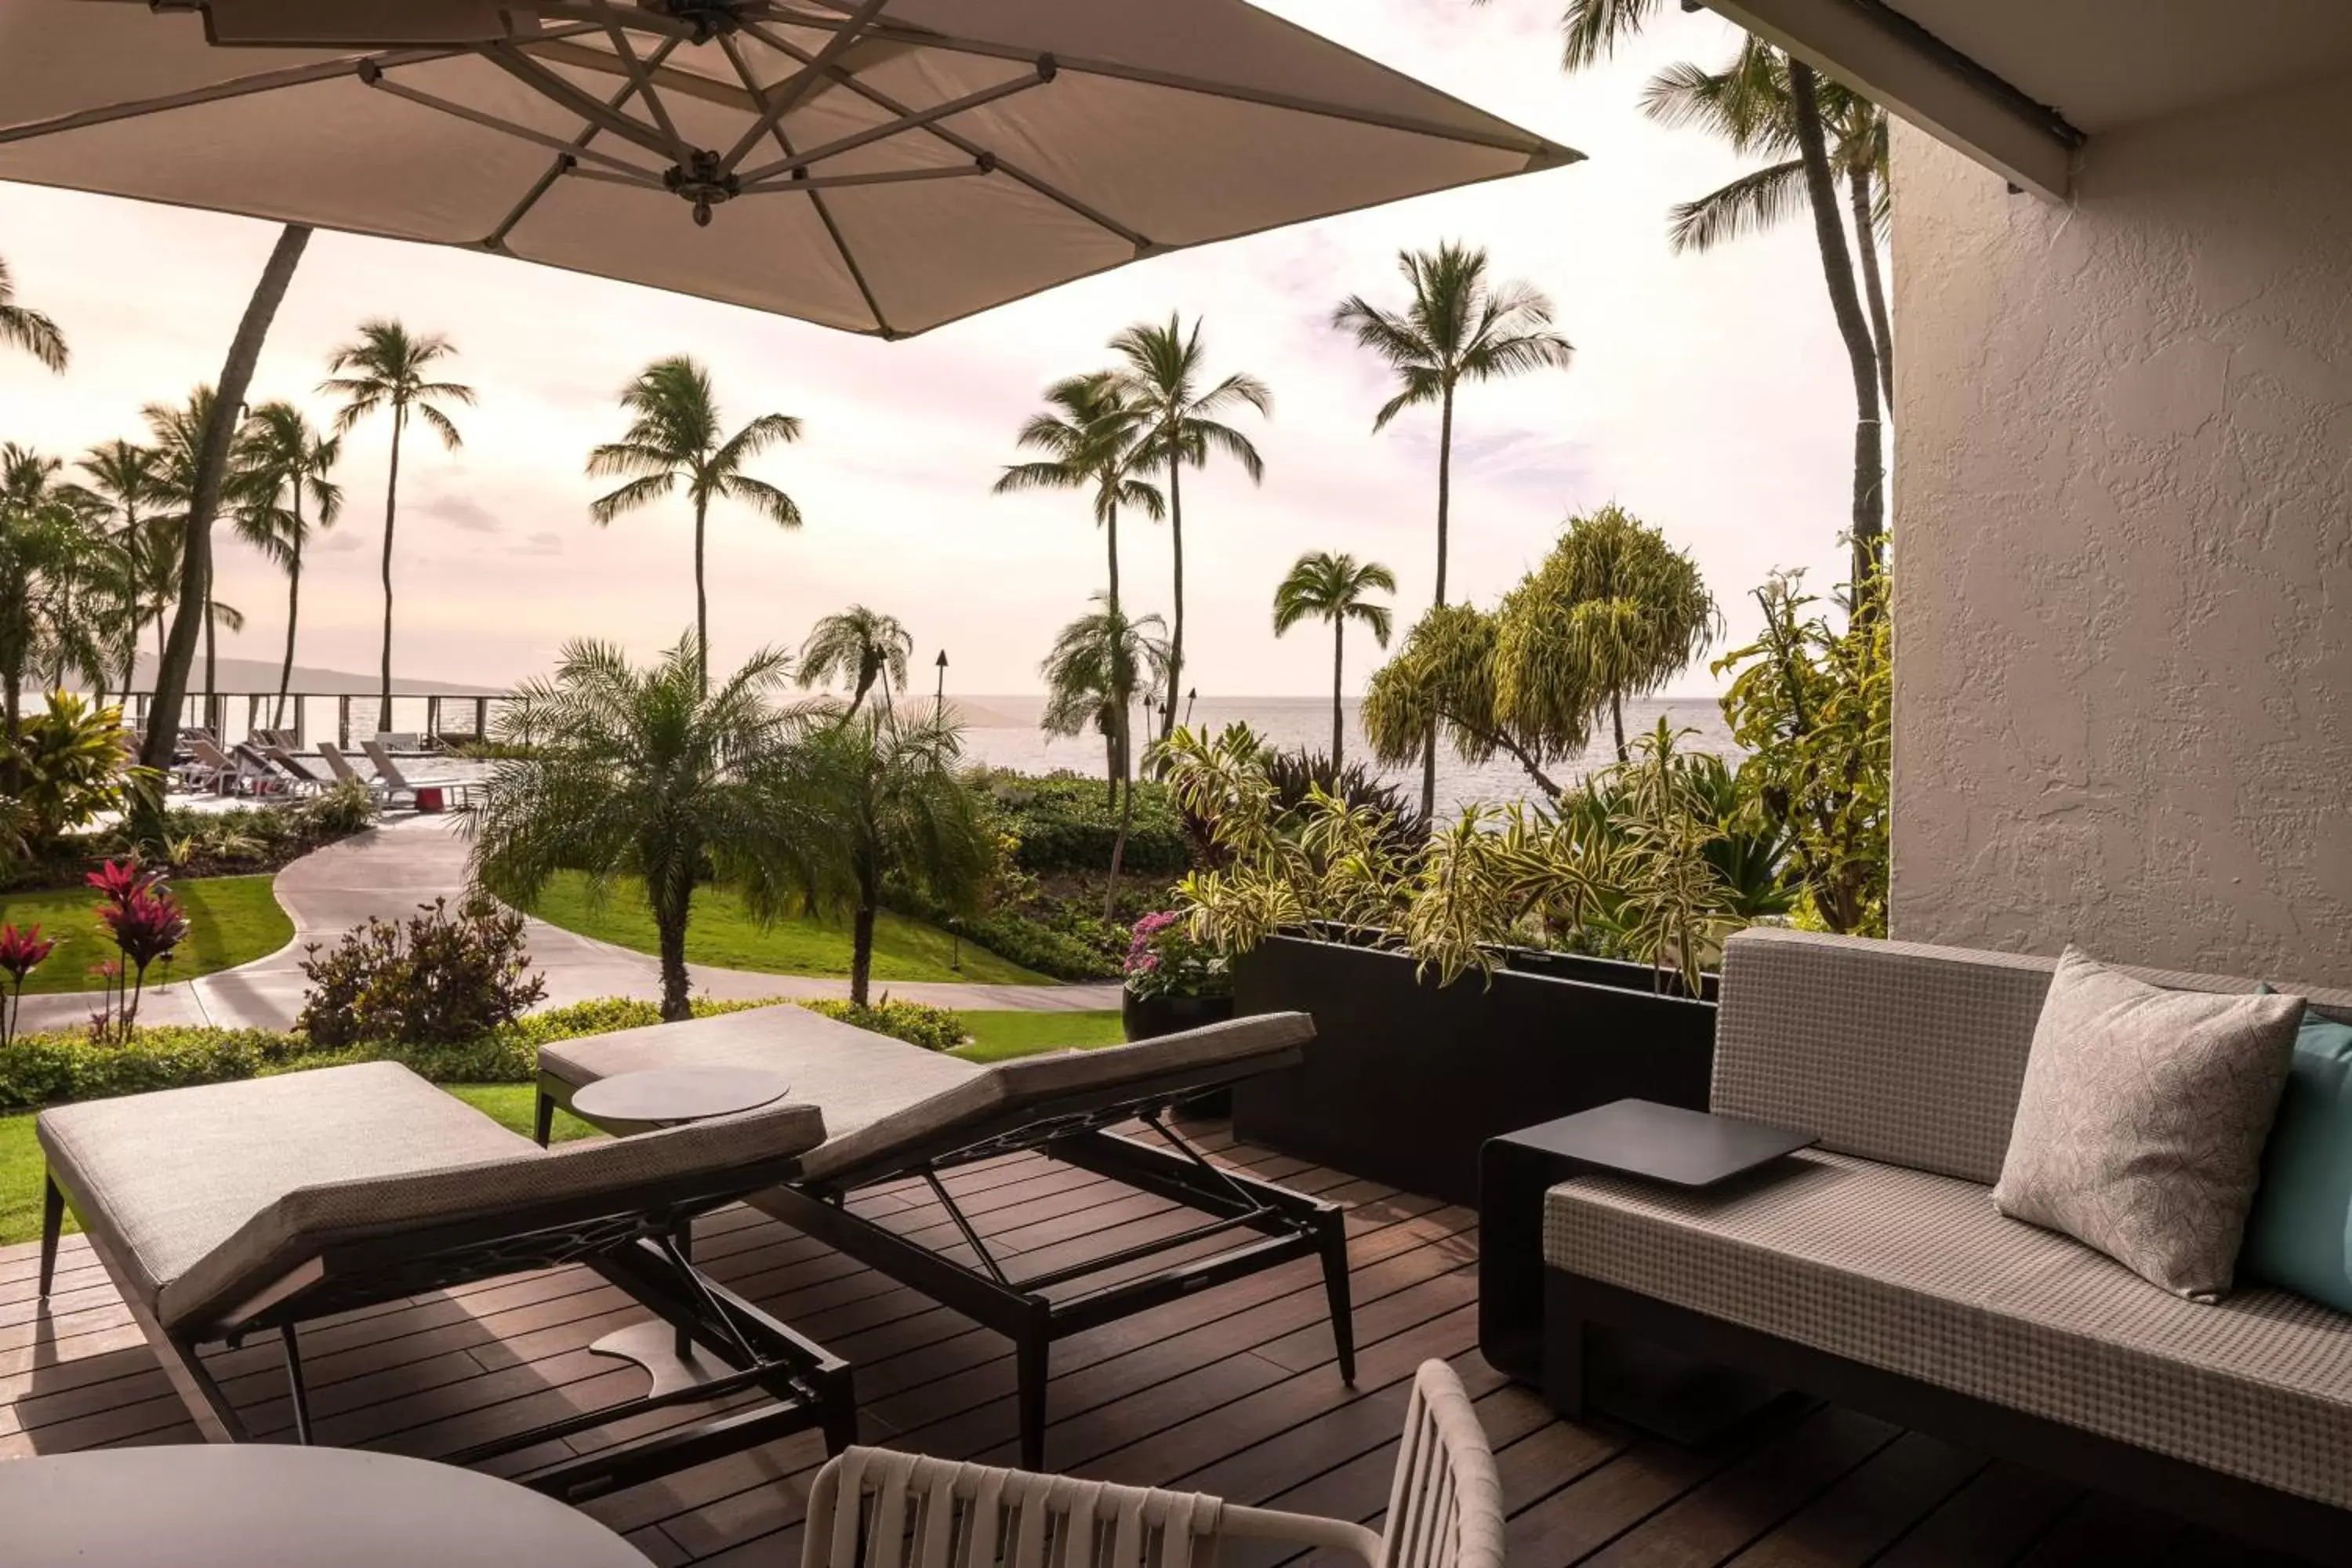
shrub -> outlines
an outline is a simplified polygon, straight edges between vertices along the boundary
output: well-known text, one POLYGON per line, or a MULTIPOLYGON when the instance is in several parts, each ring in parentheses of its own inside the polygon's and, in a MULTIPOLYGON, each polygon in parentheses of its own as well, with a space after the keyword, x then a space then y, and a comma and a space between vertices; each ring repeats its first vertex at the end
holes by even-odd
POLYGON ((453 915, 442 899, 399 924, 373 917, 323 954, 314 943, 301 967, 313 987, 296 1023, 317 1047, 331 1050, 364 1042, 397 1043, 404 1047, 449 1046, 472 1041, 514 1022, 545 995, 544 981, 529 971, 530 957, 522 946, 523 918, 479 895, 468 898, 453 915))
POLYGON ((823 999, 803 1001, 800 1005, 828 1017, 932 1050, 942 1051, 961 1046, 967 1037, 961 1021, 953 1011, 940 1007, 887 997, 870 1006, 845 1000, 823 999))
POLYGON ((49 694, 46 710, 21 721, 11 760, 15 795, 25 809, 26 837, 36 852, 69 831, 86 826, 100 814, 121 806, 125 768, 120 709, 96 707, 80 696, 61 690, 49 694))
POLYGON ((313 797, 296 805, 291 813, 264 812, 257 815, 274 821, 286 821, 290 816, 292 827, 308 842, 323 843, 365 830, 375 825, 379 804, 365 784, 357 780, 342 780, 313 797))
POLYGON ((1125 990, 1139 998, 1168 996, 1205 997, 1231 995, 1233 980, 1225 955, 1191 935, 1184 911, 1164 910, 1152 912, 1135 922, 1124 969, 1125 990))
MULTIPOLYGON (((975 780, 987 792, 1004 827, 1019 840, 1015 854, 1020 868, 1033 872, 1106 870, 1119 826, 1119 813, 1107 802, 1104 783, 1064 773, 1042 778, 992 771, 978 773, 975 780)), ((1136 784, 1134 816, 1122 860, 1126 870, 1150 875, 1179 876, 1192 865, 1192 844, 1161 784, 1146 779, 1136 784)))

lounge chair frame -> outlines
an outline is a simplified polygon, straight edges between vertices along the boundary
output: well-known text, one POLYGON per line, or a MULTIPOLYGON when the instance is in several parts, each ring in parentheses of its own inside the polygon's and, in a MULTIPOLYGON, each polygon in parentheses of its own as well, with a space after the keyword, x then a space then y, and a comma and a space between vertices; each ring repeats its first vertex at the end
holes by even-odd
MULTIPOLYGON (((618 1443, 512 1478, 541 1492, 574 1503, 807 1429, 821 1429, 830 1454, 855 1441, 856 1403, 848 1364, 695 1268, 683 1240, 694 1216, 739 1200, 793 1168, 789 1160, 638 1186, 623 1204, 611 1194, 577 1197, 325 1247, 236 1306, 193 1323, 165 1327, 145 1304, 125 1293, 126 1304, 207 1441, 247 1442, 253 1436, 203 1363, 198 1347, 218 1342, 234 1350, 254 1335, 274 1332, 281 1342, 298 1442, 311 1444, 313 1427, 299 1341, 302 1322, 470 1282, 573 1262, 586 1266, 669 1324, 675 1334, 624 1330, 592 1348, 644 1365, 654 1378, 648 1393, 444 1456, 447 1462, 472 1466, 667 1407, 760 1392, 763 1401, 618 1443)), ((51 1172, 45 1186, 39 1294, 48 1297, 65 1208, 84 1205, 51 1172)), ((127 1278, 97 1228, 84 1227, 110 1277, 127 1278)))
MULTIPOLYGON (((1113 1098, 1077 1090, 819 1180, 783 1181, 754 1192, 747 1201, 796 1229, 1013 1339, 1016 1349, 1021 1465, 1042 1469, 1052 1342, 1297 1258, 1320 1258, 1341 1380, 1353 1385, 1355 1363, 1344 1208, 1214 1164, 1166 1120, 1178 1106, 1223 1086, 1193 1069, 1125 1084, 1113 1098), (1031 1151, 1203 1213, 1203 1224, 1063 1268, 1016 1278, 1000 1262, 940 1177, 961 1165, 1031 1151), (922 1180, 975 1257, 970 1264, 926 1247, 850 1210, 849 1198, 862 1190, 908 1177, 922 1180), (1056 1300, 1048 1289, 1135 1266, 1219 1236, 1255 1233, 1234 1247, 1117 1279, 1056 1300), (1162 1149, 1107 1130, 1139 1121, 1168 1146, 1162 1149)), ((541 1072, 536 1132, 545 1142, 557 1107, 570 1110, 573 1086, 541 1072)))

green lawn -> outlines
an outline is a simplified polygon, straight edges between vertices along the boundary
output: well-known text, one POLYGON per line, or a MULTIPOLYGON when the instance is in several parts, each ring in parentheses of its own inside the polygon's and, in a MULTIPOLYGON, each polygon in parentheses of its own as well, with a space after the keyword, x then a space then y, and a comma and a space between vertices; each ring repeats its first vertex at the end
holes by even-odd
MULTIPOLYGON (((193 879, 170 885, 186 912, 191 931, 173 964, 150 970, 149 983, 192 978, 268 956, 292 941, 293 923, 273 897, 269 874, 193 879)), ((118 954, 95 917, 99 896, 88 889, 0 894, 0 920, 22 929, 38 923, 45 937, 57 940, 57 948, 25 986, 27 994, 93 990, 99 985, 89 971, 118 954)))
POLYGON ((967 1060, 985 1064, 1050 1050, 1118 1044, 1124 1040, 1121 1015, 1118 1011, 970 1011, 959 1014, 972 1042, 950 1053, 967 1060))
MULTIPOLYGON (((782 974, 845 976, 850 971, 852 949, 848 920, 797 913, 764 929, 747 913, 739 896, 725 889, 701 889, 695 895, 688 924, 687 955, 691 963, 782 974)), ((877 921, 872 973, 876 982, 969 982, 982 984, 1051 984, 1049 980, 965 942, 959 945, 948 931, 885 911, 877 921)), ((584 877, 565 872, 549 886, 530 911, 557 926, 649 954, 658 952, 656 928, 638 883, 617 882, 602 904, 591 909, 584 877)))

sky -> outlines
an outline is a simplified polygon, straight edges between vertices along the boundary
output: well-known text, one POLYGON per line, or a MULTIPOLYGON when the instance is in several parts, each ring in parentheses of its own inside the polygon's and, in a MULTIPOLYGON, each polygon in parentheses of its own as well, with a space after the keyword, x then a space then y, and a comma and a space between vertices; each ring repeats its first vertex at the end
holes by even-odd
MULTIPOLYGON (((1538 286, 1577 352, 1571 368, 1465 391, 1457 417, 1449 596, 1489 604, 1545 554, 1568 516, 1613 500, 1692 552, 1727 615, 1726 649, 1754 632, 1752 590, 1774 568, 1805 568, 1817 593, 1835 587, 1850 481, 1852 396, 1809 227, 1798 225, 1697 258, 1670 253, 1665 209, 1742 173, 1744 164, 1701 132, 1656 128, 1637 109, 1642 82, 1673 59, 1724 60, 1738 34, 1713 15, 1665 9, 1648 38, 1575 78, 1559 70, 1555 0, 1264 0, 1268 9, 1587 154, 1589 162, 1141 262, 897 344, 487 256, 322 232, 314 239, 273 329, 249 397, 302 402, 323 422, 333 405, 315 393, 331 351, 374 315, 448 335, 460 353, 449 374, 478 389, 454 453, 412 436, 404 454, 397 534, 395 670, 403 676, 501 685, 546 671, 564 640, 594 635, 649 658, 692 623, 691 516, 677 504, 594 525, 584 454, 622 429, 616 393, 650 360, 682 352, 709 364, 730 425, 771 410, 800 416, 805 436, 755 469, 797 499, 806 526, 790 533, 744 510, 712 514, 712 640, 722 663, 765 645, 797 646, 814 618, 856 601, 899 616, 926 671, 944 648, 951 693, 1031 692, 1050 638, 1103 584, 1103 543, 1078 494, 991 495, 1019 426, 1052 380, 1108 363, 1107 340, 1132 321, 1203 315, 1212 371, 1250 370, 1274 388, 1273 417, 1243 416, 1266 464, 1262 486, 1225 464, 1185 479, 1189 685, 1224 695, 1328 692, 1328 641, 1308 629, 1272 636, 1272 591, 1302 551, 1344 550, 1394 568, 1404 623, 1430 601, 1434 564, 1435 414, 1410 413, 1376 436, 1370 424, 1390 390, 1385 369, 1328 324, 1348 294, 1402 307, 1397 251, 1454 238, 1487 247, 1495 275, 1538 286)), ((65 455, 140 429, 140 407, 211 379, 277 231, 254 221, 0 183, 0 238, 21 302, 53 315, 70 337, 73 367, 53 377, 23 354, 0 355, 0 437, 65 455)), ((343 518, 305 565, 299 662, 367 672, 377 665, 387 422, 375 421, 345 440, 343 518)), ((225 542, 216 595, 248 618, 222 653, 273 659, 285 638, 284 578, 247 548, 225 542)), ((1121 527, 1122 591, 1131 611, 1167 609, 1171 563, 1166 529, 1131 521, 1121 527)), ((1704 693, 1720 685, 1701 663, 1671 689, 1704 693)), ((1351 691, 1372 659, 1351 658, 1351 691)))

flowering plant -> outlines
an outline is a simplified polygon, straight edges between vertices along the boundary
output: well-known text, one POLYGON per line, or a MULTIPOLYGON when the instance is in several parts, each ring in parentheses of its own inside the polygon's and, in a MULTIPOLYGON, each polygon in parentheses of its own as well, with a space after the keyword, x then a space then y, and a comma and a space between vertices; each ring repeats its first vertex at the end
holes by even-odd
POLYGON ((1129 951, 1123 967, 1127 992, 1139 998, 1168 996, 1220 996, 1231 994, 1232 980, 1225 956, 1192 937, 1186 916, 1181 911, 1158 911, 1142 917, 1133 926, 1129 951))
POLYGON ((159 961, 168 965, 190 930, 184 910, 164 886, 161 874, 141 871, 134 863, 108 861, 101 870, 88 874, 87 884, 103 895, 97 915, 121 953, 121 961, 102 966, 107 991, 102 1009, 92 1016, 91 1030, 94 1039, 128 1041, 133 1029, 149 968, 159 961))
POLYGON ((0 972, 5 972, 14 982, 5 1017, 0 1017, 0 1044, 5 1044, 14 1037, 24 986, 32 971, 48 957, 56 945, 55 941, 43 938, 37 923, 20 931, 13 923, 0 923, 0 972))

